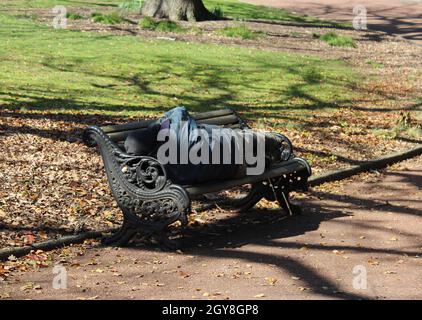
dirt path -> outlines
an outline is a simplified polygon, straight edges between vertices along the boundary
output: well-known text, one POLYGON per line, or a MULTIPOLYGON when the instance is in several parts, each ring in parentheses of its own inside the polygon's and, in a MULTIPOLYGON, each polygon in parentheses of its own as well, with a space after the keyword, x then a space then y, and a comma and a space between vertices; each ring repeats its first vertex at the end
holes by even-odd
MULTIPOLYGON (((232 217, 220 220, 213 228, 197 230, 184 239, 184 252, 165 252, 143 246, 119 249, 99 247, 95 245, 69 248, 56 253, 54 261, 67 267, 68 277, 68 290, 53 290, 52 285, 53 276, 52 267, 41 268, 31 272, 14 272, 6 281, 0 282, 0 296, 9 298, 52 299, 106 299, 110 298, 123 299, 255 299, 313 299, 317 298, 340 299, 348 298, 355 299, 367 298, 380 299, 422 299, 421 259, 422 249, 422 238, 420 226, 422 222, 422 156, 400 164, 383 173, 375 173, 364 175, 337 186, 331 184, 315 190, 304 199, 304 215, 284 220, 275 212, 258 210, 250 212, 239 219, 232 217), (353 288, 354 277, 365 272, 367 276, 366 289, 353 288)), ((355 280, 355 284, 365 284, 355 280)))
POLYGON ((315 16, 321 18, 347 22, 352 22, 355 16, 353 12, 353 8, 358 5, 362 5, 366 7, 367 11, 368 25, 368 29, 383 31, 401 36, 422 45, 422 0, 352 0, 348 1, 334 0, 296 0, 292 1, 286 0, 244 0, 245 2, 262 5, 284 8, 297 13, 315 16))

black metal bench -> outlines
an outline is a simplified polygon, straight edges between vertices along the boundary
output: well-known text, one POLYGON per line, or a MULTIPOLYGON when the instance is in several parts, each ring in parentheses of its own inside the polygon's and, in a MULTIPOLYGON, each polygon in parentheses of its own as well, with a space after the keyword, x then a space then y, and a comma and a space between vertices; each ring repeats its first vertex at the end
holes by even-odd
MULTIPOLYGON (((173 183, 167 178, 164 166, 156 159, 146 156, 133 156, 124 152, 123 143, 129 133, 146 128, 154 120, 141 120, 120 125, 102 126, 90 126, 84 131, 83 140, 89 146, 98 146, 103 160, 111 191, 124 216, 123 224, 115 234, 103 240, 103 243, 123 246, 137 233, 146 236, 154 235, 163 236, 167 226, 179 220, 185 226, 191 209, 191 197, 229 189, 247 184, 252 185, 246 197, 231 202, 235 208, 240 211, 248 210, 263 198, 273 201, 277 201, 284 210, 291 215, 297 213, 300 209, 289 202, 289 192, 296 190, 307 191, 307 178, 311 175, 311 168, 305 160, 294 156, 293 151, 287 160, 275 164, 261 175, 249 176, 233 180, 219 180, 199 185, 180 186, 173 183)), ((217 125, 237 129, 249 128, 245 121, 240 118, 231 108, 193 115, 197 122, 217 125)))

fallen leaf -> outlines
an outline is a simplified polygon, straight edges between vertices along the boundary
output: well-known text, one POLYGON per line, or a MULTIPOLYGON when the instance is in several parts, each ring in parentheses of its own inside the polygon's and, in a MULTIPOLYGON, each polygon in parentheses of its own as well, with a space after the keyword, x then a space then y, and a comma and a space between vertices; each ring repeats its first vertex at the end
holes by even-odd
POLYGON ((268 283, 269 285, 274 286, 277 281, 277 279, 270 277, 266 277, 265 279, 268 283))
POLYGON ((35 239, 35 237, 33 235, 29 234, 30 235, 26 235, 25 238, 25 244, 30 245, 32 245, 35 239))
POLYGON ((369 259, 368 262, 369 264, 375 266, 379 265, 379 261, 373 260, 374 259, 369 259))
POLYGON ((5 299, 10 298, 10 294, 8 293, 0 293, 0 299, 5 299))
POLYGON ((24 285, 20 287, 20 289, 21 291, 25 291, 30 290, 34 288, 34 284, 35 283, 29 282, 24 285))

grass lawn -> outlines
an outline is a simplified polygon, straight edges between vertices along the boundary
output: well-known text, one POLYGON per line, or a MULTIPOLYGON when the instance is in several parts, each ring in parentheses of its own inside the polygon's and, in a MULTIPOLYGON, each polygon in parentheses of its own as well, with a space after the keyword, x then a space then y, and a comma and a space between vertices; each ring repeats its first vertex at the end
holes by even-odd
POLYGON ((58 30, 37 24, 27 19, 19 19, 1 14, 0 49, 0 104, 2 108, 45 111, 57 113, 71 113, 75 112, 115 114, 133 116, 156 113, 180 104, 198 110, 206 110, 223 106, 233 107, 248 114, 255 114, 260 117, 291 118, 312 114, 315 110, 347 105, 354 95, 353 90, 356 75, 341 62, 297 55, 269 52, 237 47, 166 41, 162 40, 148 41, 137 37, 58 30))

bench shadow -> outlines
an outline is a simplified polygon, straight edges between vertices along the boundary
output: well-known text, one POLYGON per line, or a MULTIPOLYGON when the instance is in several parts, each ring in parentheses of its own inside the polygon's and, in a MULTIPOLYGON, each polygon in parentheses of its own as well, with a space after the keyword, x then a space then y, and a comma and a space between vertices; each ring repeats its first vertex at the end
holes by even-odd
MULTIPOLYGON (((269 264, 274 265, 283 272, 287 273, 304 281, 307 287, 312 293, 335 299, 369 299, 369 297, 348 292, 343 292, 338 286, 316 270, 291 257, 277 253, 276 247, 285 247, 288 242, 284 243, 282 239, 298 236, 318 229, 321 222, 345 216, 340 210, 327 210, 313 204, 303 203, 303 214, 296 216, 287 216, 280 210, 251 209, 247 213, 232 215, 222 219, 218 219, 203 225, 186 229, 180 234, 181 238, 179 240, 184 253, 198 256, 218 258, 236 258, 251 263, 269 264), (263 249, 259 251, 247 248, 238 249, 249 244, 260 245, 263 249)), ((133 250, 154 250, 158 249, 135 241, 128 249, 133 250)))

